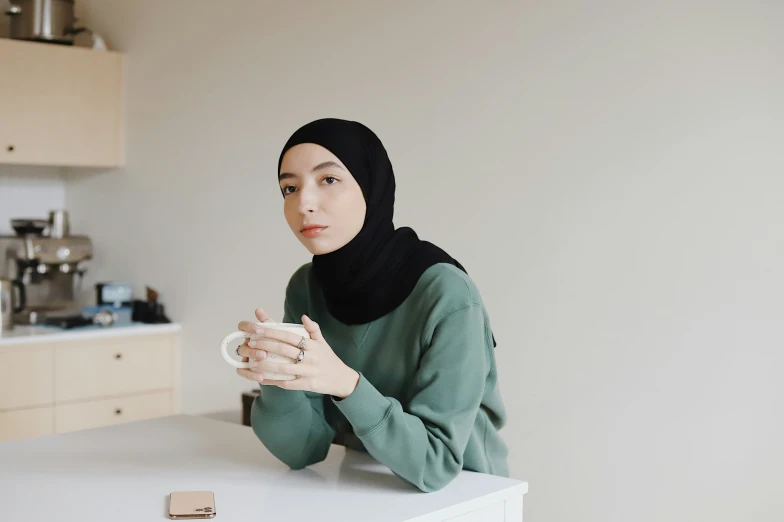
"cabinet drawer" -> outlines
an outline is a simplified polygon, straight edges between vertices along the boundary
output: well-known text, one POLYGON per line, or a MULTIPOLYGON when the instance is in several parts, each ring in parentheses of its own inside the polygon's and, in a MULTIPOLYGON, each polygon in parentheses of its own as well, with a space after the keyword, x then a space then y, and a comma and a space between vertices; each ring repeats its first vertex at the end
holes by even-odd
POLYGON ((55 427, 56 433, 61 433, 86 429, 170 415, 172 411, 172 392, 155 393, 69 404, 55 406, 55 427))
POLYGON ((125 339, 104 339, 58 349, 55 356, 55 401, 62 402, 156 390, 169 389, 173 387, 173 344, 171 336, 138 336, 125 339))
POLYGON ((53 354, 50 349, 32 349, 28 350, 22 350, 0 353, 0 410, 50 404, 53 402, 54 371, 53 354))
POLYGON ((30 409, 0 412, 0 441, 5 441, 46 435, 50 435, 54 433, 54 412, 52 407, 42 407, 30 409))

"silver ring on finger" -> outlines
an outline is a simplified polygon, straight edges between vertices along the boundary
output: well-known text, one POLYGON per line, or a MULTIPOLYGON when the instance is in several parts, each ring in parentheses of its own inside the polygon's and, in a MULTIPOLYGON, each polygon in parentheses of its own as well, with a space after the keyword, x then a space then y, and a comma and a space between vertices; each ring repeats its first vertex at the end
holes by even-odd
POLYGON ((297 347, 301 350, 304 350, 307 346, 306 340, 304 336, 301 339, 301 340, 297 347))
POLYGON ((300 351, 298 355, 295 360, 295 364, 297 364, 303 361, 304 360, 305 352, 303 349, 300 349, 300 351))

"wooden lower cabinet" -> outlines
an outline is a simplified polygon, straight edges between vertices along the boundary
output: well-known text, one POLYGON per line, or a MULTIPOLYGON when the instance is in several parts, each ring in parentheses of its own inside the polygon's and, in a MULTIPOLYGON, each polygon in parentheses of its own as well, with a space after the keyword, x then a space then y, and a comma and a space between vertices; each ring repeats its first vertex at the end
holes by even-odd
POLYGON ((94 343, 55 350, 55 366, 57 377, 55 381, 55 402, 62 402, 164 389, 170 389, 173 385, 173 353, 174 348, 170 339, 163 337, 156 337, 148 339, 138 340, 132 338, 115 340, 111 343, 94 343))
POLYGON ((49 348, 40 348, 36 346, 28 350, 16 350, 4 352, 0 352, 0 411, 39 406, 53 404, 54 369, 53 351, 49 348))
POLYGON ((172 413, 171 396, 170 392, 155 393, 97 400, 56 406, 54 422, 56 433, 75 431, 170 415, 172 413))
POLYGON ((31 344, 0 344, 0 441, 63 433, 170 415, 178 413, 179 361, 180 333, 140 334, 83 340, 70 340, 31 344))
POLYGON ((0 412, 0 441, 7 440, 11 440, 49 435, 54 434, 54 408, 50 407, 39 407, 29 409, 17 410, 0 412))

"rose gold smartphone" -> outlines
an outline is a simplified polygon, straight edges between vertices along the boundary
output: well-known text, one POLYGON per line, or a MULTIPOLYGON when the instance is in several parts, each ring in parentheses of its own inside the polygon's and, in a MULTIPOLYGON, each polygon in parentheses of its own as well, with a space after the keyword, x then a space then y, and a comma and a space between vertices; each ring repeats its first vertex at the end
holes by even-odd
POLYGON ((213 518, 216 516, 216 512, 213 493, 209 491, 185 491, 170 493, 169 510, 169 518, 174 519, 202 519, 213 518))

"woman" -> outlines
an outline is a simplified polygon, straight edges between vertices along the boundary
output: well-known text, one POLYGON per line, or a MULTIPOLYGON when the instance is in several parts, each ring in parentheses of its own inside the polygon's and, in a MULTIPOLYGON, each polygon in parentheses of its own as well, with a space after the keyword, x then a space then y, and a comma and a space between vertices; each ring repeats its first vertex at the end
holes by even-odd
MULTIPOLYGON (((264 334, 265 339, 247 342, 237 350, 253 367, 237 371, 242 377, 265 385, 252 407, 251 422, 255 434, 274 455, 294 470, 324 460, 332 442, 368 452, 404 480, 427 492, 444 488, 462 469, 507 476, 507 447, 498 432, 507 420, 496 377, 493 334, 478 290, 459 263, 435 245, 420 240, 411 228, 393 228, 395 180, 392 166, 382 143, 371 130, 359 123, 334 119, 320 119, 301 127, 289 139, 279 157, 278 176, 288 226, 314 258, 295 272, 287 285, 283 322, 301 322, 311 335, 307 341, 294 334, 271 329, 265 332, 262 323, 240 322, 239 330, 264 334), (277 364, 265 361, 267 351, 296 359, 302 346, 303 358, 298 364, 277 364), (263 371, 296 375, 294 380, 264 381, 263 371)), ((262 308, 255 313, 260 322, 273 321, 262 308)))

